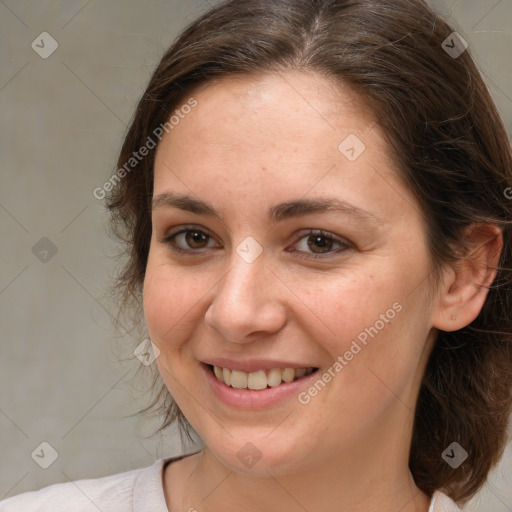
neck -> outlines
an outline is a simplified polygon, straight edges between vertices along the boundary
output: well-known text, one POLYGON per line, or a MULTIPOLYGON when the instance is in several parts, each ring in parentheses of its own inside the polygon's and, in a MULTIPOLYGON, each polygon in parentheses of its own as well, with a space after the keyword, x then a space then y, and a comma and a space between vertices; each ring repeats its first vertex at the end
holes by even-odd
POLYGON ((284 475, 276 475, 266 471, 266 476, 248 476, 234 471, 222 463, 207 446, 197 455, 188 479, 183 488, 181 511, 217 512, 221 510, 230 511, 258 512, 262 510, 270 512, 278 511, 297 512, 346 512, 428 512, 430 500, 415 484, 406 464, 390 451, 384 456, 382 448, 376 456, 375 447, 366 445, 364 451, 359 450, 357 456, 352 452, 335 454, 329 459, 323 458, 321 464, 310 466, 307 471, 284 475), (367 458, 371 454, 371 461, 366 464, 367 458))

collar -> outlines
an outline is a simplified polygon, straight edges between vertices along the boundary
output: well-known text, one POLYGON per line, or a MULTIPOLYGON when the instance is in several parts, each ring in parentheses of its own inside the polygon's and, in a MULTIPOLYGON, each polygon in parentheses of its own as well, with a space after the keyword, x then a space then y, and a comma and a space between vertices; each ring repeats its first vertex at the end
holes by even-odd
POLYGON ((147 512, 149 509, 152 512, 169 512, 165 498, 163 484, 163 469, 166 462, 172 460, 180 460, 183 456, 164 459, 159 459, 152 465, 146 468, 141 469, 134 483, 132 512, 147 512))
POLYGON ((435 491, 432 497, 431 503, 428 512, 462 512, 455 502, 445 494, 440 491, 435 491))

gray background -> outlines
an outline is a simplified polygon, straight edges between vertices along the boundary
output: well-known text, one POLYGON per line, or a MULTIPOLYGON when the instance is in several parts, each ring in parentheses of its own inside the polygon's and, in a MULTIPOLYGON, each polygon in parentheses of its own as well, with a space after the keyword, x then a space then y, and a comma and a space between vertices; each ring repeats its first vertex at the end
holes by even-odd
MULTIPOLYGON (((181 454, 182 448, 175 431, 147 439, 158 422, 128 416, 149 403, 148 382, 142 377, 134 382, 135 372, 147 369, 132 354, 136 342, 129 336, 116 336, 111 317, 116 308, 104 294, 117 263, 112 258, 119 248, 107 235, 107 218, 102 204, 91 193, 112 174, 121 141, 137 101, 161 55, 180 30, 208 6, 208 2, 196 0, 129 0, 0 0, 0 113, 2 121, 0 143, 0 327, 0 499, 55 483, 106 475, 150 465, 156 458, 181 454), (57 51, 43 60, 30 45, 45 30, 59 43, 57 51), (30 455, 46 440, 59 454, 49 469, 42 469, 30 455)), ((431 2, 466 38, 512 135, 511 0, 441 0, 431 2)), ((512 512, 512 451, 510 447, 487 485, 466 510, 485 512, 512 512)))

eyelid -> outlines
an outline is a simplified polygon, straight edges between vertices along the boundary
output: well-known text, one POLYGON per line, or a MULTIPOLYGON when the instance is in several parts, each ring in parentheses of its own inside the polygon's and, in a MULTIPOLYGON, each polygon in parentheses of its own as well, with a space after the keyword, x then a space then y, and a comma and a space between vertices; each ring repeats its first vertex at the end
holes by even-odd
POLYGON ((342 249, 334 250, 323 253, 305 253, 307 256, 303 256, 304 251, 293 250, 287 252, 296 252, 299 257, 307 259, 319 259, 332 257, 348 251, 354 250, 355 246, 351 242, 344 238, 319 228, 310 228, 303 230, 296 236, 296 241, 291 245, 296 245, 299 241, 308 236, 320 236, 338 243, 342 246, 342 249))
MULTIPOLYGON (((166 244, 170 244, 170 239, 176 236, 185 232, 194 230, 202 232, 207 235, 210 239, 215 240, 215 238, 210 233, 208 229, 200 225, 194 224, 190 225, 186 224, 183 224, 167 230, 163 236, 157 238, 158 242, 166 244)), ((198 252, 200 251, 191 249, 190 248, 190 252, 198 252)), ((182 248, 183 252, 187 252, 188 251, 182 248)))

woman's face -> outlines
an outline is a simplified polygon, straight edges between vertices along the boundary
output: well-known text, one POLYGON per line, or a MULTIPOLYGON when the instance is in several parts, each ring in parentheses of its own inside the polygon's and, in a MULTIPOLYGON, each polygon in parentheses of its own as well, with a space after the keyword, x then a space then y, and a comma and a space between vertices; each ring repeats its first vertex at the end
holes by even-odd
POLYGON ((382 134, 360 99, 351 90, 336 88, 320 76, 297 73, 231 78, 199 89, 192 95, 198 103, 161 141, 156 155, 152 220, 153 229, 144 285, 144 310, 150 337, 161 353, 156 362, 166 386, 193 427, 220 461, 235 470, 255 474, 292 472, 353 454, 361 457, 385 450, 399 450, 406 464, 416 397, 427 356, 435 337, 433 306, 427 301, 429 268, 423 223, 418 204, 399 179, 382 134), (217 372, 231 376, 234 388, 217 379, 209 365, 229 369, 217 372))

